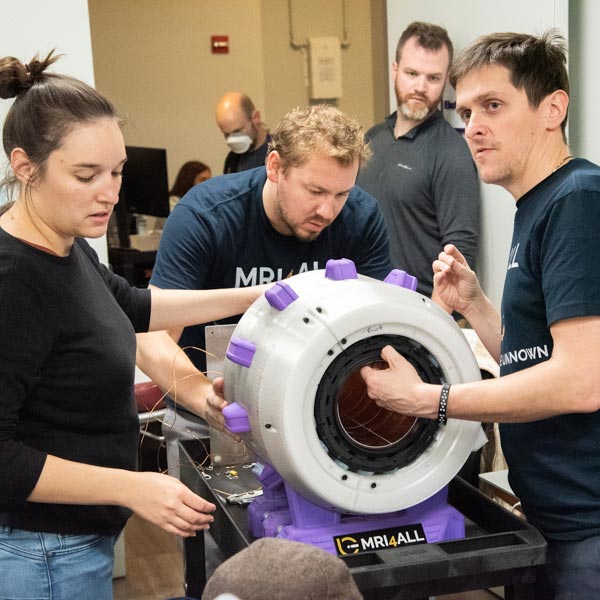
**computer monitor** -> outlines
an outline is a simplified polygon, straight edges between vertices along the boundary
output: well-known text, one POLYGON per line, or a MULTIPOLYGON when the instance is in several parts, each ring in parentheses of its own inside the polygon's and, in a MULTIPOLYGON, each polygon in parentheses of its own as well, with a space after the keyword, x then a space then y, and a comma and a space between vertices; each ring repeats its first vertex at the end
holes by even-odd
POLYGON ((115 247, 130 248, 130 233, 137 233, 136 219, 135 215, 147 215, 157 217, 167 217, 169 213, 169 191, 167 171, 166 149, 130 146, 126 146, 126 152, 128 159, 124 166, 121 189, 119 195, 119 202, 116 207, 108 229, 109 245, 115 247))
POLYGON ((128 213, 148 215, 158 217, 167 217, 169 213, 169 188, 167 170, 166 149, 130 146, 126 146, 127 161, 124 166, 120 197, 120 201, 128 213))

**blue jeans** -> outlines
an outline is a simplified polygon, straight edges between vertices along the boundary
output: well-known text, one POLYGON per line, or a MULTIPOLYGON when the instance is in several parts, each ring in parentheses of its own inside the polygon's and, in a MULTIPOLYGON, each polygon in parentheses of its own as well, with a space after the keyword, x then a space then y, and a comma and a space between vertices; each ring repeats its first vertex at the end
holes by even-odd
POLYGON ((117 536, 86 535, 66 535, 23 531, 0 525, 0 600, 112 600, 112 574, 114 559, 114 546, 117 536))
POLYGON ((589 600, 600 597, 600 536, 595 536, 576 542, 564 542, 548 541, 546 565, 536 579, 536 600, 589 600))

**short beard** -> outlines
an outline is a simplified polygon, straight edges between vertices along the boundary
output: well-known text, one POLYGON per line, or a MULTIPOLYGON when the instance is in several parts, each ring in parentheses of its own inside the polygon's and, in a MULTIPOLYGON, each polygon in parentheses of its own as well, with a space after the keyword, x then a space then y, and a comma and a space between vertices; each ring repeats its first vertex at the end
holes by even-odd
POLYGON ((407 103, 401 103, 398 107, 403 116, 410 120, 415 121, 422 121, 433 112, 432 107, 426 106, 420 109, 414 109, 410 107, 407 103))
POLYGON ((280 202, 277 203, 276 210, 281 220, 289 230, 294 238, 300 242, 305 243, 310 243, 315 241, 319 236, 321 232, 317 232, 301 233, 298 227, 292 223, 286 211, 280 202))
POLYGON ((319 236, 321 232, 308 233, 308 234, 301 235, 296 231, 294 231, 294 236, 299 242, 304 243, 310 243, 315 241, 319 236))
POLYGON ((322 232, 322 230, 318 232, 301 232, 300 227, 296 227, 286 220, 286 224, 291 231, 296 240, 303 243, 311 243, 315 241, 319 236, 322 232))

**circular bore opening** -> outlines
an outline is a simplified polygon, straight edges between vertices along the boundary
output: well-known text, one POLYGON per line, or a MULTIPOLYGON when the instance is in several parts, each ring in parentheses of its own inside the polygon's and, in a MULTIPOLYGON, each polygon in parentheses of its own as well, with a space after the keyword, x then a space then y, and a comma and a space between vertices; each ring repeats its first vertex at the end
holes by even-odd
MULTIPOLYGON (((410 433, 416 422, 416 418, 387 410, 378 406, 367 394, 366 386, 360 374, 360 368, 355 368, 342 383, 338 393, 337 404, 338 418, 341 429, 346 438, 360 447, 370 450, 392 446, 397 443, 410 433)), ((370 366, 385 368, 385 363, 377 361, 370 366)))
POLYGON ((315 398, 314 412, 318 437, 332 458, 344 465, 352 472, 382 473, 394 471, 405 466, 420 456, 429 446, 438 428, 436 420, 411 417, 380 408, 367 395, 365 385, 360 374, 360 369, 367 365, 383 368, 387 366, 381 359, 380 352, 384 346, 391 345, 413 365, 423 380, 430 383, 439 383, 443 381, 443 374, 437 360, 424 346, 412 339, 397 335, 381 335, 363 339, 347 348, 333 360, 320 381, 315 398))

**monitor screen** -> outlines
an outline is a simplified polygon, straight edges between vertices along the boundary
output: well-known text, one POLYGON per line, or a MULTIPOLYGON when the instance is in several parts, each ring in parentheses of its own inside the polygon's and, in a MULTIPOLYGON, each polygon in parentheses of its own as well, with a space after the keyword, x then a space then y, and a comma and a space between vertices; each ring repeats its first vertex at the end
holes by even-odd
POLYGON ((133 213, 166 218, 169 214, 169 188, 167 170, 166 149, 126 146, 127 161, 124 166, 120 198, 121 209, 128 213, 133 213))

